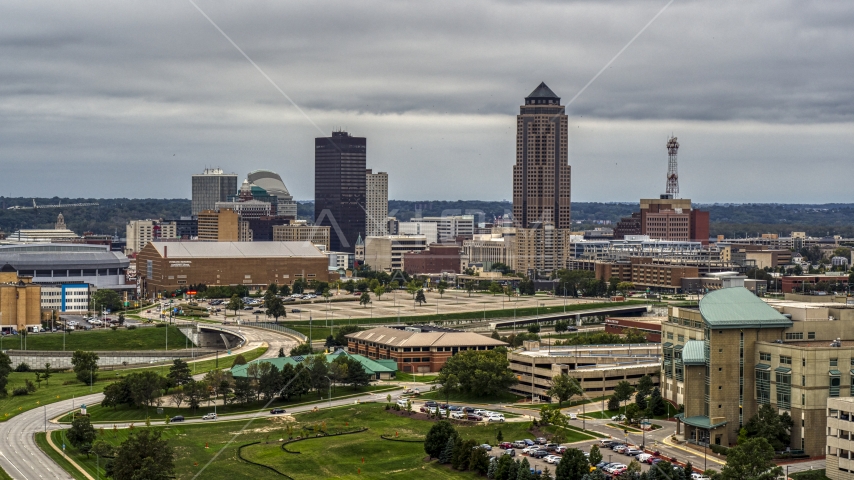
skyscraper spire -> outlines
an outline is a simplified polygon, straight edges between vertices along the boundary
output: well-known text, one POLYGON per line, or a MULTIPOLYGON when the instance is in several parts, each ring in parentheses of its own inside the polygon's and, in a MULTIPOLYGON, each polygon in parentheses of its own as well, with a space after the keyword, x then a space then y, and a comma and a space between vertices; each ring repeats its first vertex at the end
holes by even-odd
POLYGON ((678 175, 677 166, 677 155, 679 144, 675 136, 671 136, 668 140, 667 147, 669 159, 667 176, 666 193, 670 198, 676 198, 679 193, 678 175))

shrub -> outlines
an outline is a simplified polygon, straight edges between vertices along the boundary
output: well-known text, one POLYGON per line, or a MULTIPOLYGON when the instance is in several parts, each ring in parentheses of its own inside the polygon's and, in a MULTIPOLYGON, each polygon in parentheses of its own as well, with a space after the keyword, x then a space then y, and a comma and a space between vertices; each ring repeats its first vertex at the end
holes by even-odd
POLYGON ((118 327, 115 325, 114 325, 110 327, 112 331, 116 331, 118 327))
POLYGON ((126 326, 127 330, 135 330, 137 328, 136 325, 128 325, 126 326))
POLYGON ((27 372, 32 371, 30 367, 27 363, 23 362, 22 362, 15 368, 15 372, 27 372))
POLYGON ((22 387, 17 387, 13 389, 12 394, 13 396, 17 396, 28 395, 29 393, 28 389, 24 386, 20 386, 22 387))
POLYGON ((156 326, 156 328, 164 328, 168 326, 168 324, 166 323, 158 323, 154 326, 156 326))
POLYGON ((36 386, 31 380, 27 379, 25 379, 25 387, 29 393, 32 393, 36 391, 36 386))
POLYGON ((724 446, 713 444, 709 446, 713 453, 719 454, 725 456, 727 455, 729 448, 724 446))

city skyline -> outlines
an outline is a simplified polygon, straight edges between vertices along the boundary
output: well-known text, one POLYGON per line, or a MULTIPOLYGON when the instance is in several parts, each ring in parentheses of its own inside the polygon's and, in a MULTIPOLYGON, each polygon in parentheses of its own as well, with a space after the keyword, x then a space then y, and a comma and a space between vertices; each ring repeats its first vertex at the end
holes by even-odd
POLYGON ((483 1, 452 10, 441 5, 389 6, 381 3, 323 8, 308 4, 237 7, 216 3, 199 5, 302 111, 296 109, 190 4, 169 5, 154 12, 132 5, 26 3, 5 7, 3 59, 17 68, 2 73, 4 88, 0 93, 0 158, 5 168, 0 194, 8 196, 190 197, 184 178, 212 164, 238 173, 263 168, 280 173, 296 199, 313 197, 312 139, 339 126, 372 141, 372 168, 390 173, 389 199, 511 199, 514 144, 512 132, 518 99, 541 81, 570 100, 583 91, 568 108, 569 155, 576 201, 628 201, 658 193, 663 187, 667 164, 663 143, 671 133, 680 138, 680 179, 682 195, 698 202, 840 202, 850 169, 852 110, 850 28, 854 8, 845 4, 766 6, 674 4, 662 12, 665 2, 642 2, 509 4, 483 1), (170 173, 150 182, 124 182, 141 168, 170 173), (818 172, 836 172, 814 182, 803 182, 805 165, 818 172), (636 41, 626 44, 654 18, 636 41))

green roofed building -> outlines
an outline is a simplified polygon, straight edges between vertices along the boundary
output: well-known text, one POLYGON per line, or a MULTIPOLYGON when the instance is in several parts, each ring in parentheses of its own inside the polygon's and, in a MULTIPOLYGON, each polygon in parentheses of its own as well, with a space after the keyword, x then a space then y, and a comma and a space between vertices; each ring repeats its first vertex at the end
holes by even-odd
POLYGON ((684 406, 684 413, 678 416, 677 435, 692 443, 731 446, 737 442, 739 429, 747 423, 763 404, 770 404, 780 412, 788 412, 794 421, 789 448, 793 451, 803 451, 810 456, 831 455, 838 449, 826 448, 827 398, 854 396, 854 306, 763 300, 742 286, 734 279, 722 289, 708 293, 700 300, 699 308, 670 307, 667 321, 662 326, 662 395, 672 403, 684 406))
MULTIPOLYGON (((359 362, 372 379, 391 379, 395 377, 397 370, 397 363, 393 360, 387 360, 381 359, 377 360, 371 359, 361 355, 350 354, 344 350, 339 350, 325 355, 327 362, 331 363, 340 356, 346 356, 359 362)), ((247 371, 250 365, 257 363, 268 363, 275 366, 281 371, 287 363, 295 367, 304 361, 309 356, 295 356, 293 357, 284 357, 257 359, 244 365, 236 365, 231 370, 233 377, 244 377, 248 376, 247 371)))

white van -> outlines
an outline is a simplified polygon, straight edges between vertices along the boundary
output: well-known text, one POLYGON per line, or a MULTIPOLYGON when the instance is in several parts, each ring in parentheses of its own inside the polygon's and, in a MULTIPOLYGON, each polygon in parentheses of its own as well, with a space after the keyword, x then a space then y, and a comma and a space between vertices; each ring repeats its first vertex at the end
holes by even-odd
POLYGON ((402 408, 406 408, 408 403, 409 403, 409 400, 405 398, 399 398, 397 401, 397 405, 401 407, 402 408))

